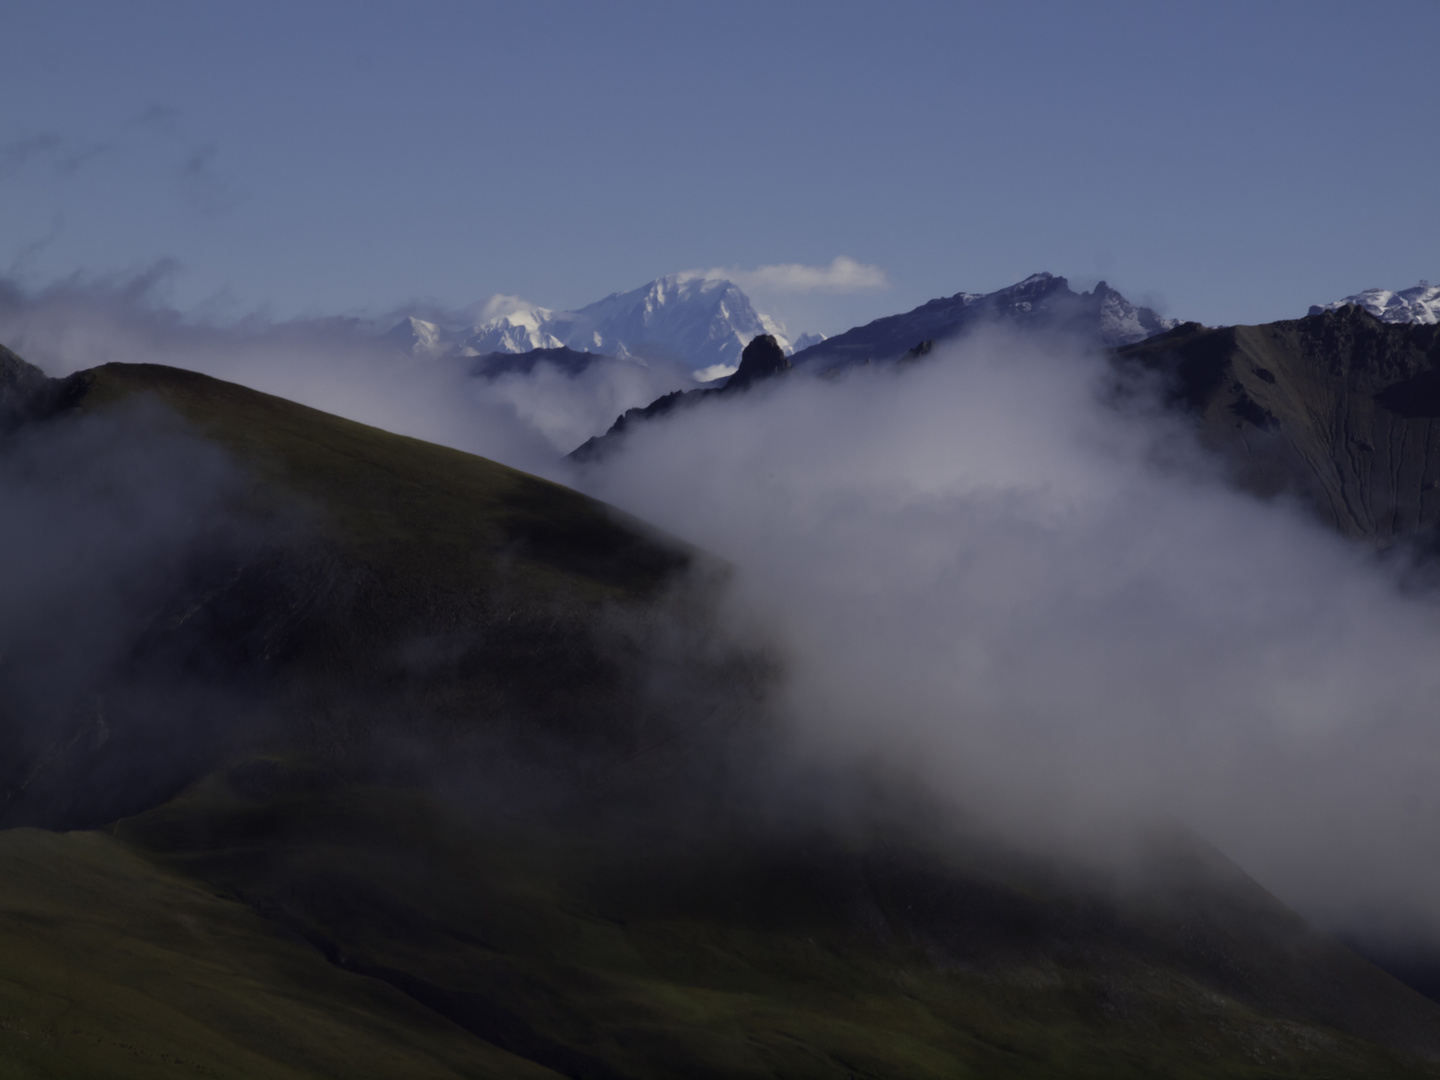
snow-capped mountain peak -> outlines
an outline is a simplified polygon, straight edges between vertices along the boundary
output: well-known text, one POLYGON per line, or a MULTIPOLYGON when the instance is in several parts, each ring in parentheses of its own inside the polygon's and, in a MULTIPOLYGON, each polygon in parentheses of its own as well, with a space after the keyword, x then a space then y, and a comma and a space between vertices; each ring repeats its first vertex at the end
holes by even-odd
POLYGON ((755 335, 784 329, 755 311, 746 295, 732 281, 673 273, 632 290, 614 294, 574 312, 559 313, 553 318, 552 331, 577 348, 576 340, 597 351, 681 359, 697 367, 737 364, 742 350, 755 335))
POLYGON ((498 352, 522 353, 537 349, 556 349, 569 344, 547 330, 555 314, 547 308, 535 307, 515 310, 475 325, 468 330, 456 351, 462 355, 481 355, 498 352))
POLYGON ((480 319, 471 326, 447 329, 410 317, 385 335, 413 355, 437 355, 443 351, 469 356, 563 348, 632 359, 677 362, 704 373, 698 379, 734 369, 745 346, 758 334, 773 334, 787 353, 792 351, 783 325, 755 311, 748 297, 731 281, 691 274, 671 274, 625 292, 617 292, 575 311, 557 311, 524 303, 515 297, 497 297, 476 309, 480 319))
POLYGON ((1351 304, 1360 306, 1383 321, 1394 323, 1414 323, 1430 325, 1440 323, 1440 287, 1423 280, 1416 286, 1404 290, 1394 291, 1378 288, 1367 289, 1338 301, 1322 305, 1314 305, 1309 310, 1309 314, 1317 314, 1351 304))
POLYGON ((1130 344, 1174 328, 1179 321, 1161 316, 1148 307, 1135 305, 1102 280, 1095 287, 1090 295, 1098 306, 1100 340, 1111 346, 1130 344))

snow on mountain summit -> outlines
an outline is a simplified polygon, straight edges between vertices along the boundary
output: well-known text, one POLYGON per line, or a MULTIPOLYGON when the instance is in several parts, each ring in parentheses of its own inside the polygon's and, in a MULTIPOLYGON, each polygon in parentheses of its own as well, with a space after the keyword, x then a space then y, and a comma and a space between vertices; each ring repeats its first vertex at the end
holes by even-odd
POLYGON ((1098 328, 1100 339, 1106 344, 1113 347, 1133 343, 1178 326, 1178 320, 1162 317, 1148 307, 1134 305, 1104 281, 1099 281, 1090 295, 1098 306, 1098 328))
POLYGON ((792 351, 782 325, 755 310, 746 294, 729 280, 686 274, 664 276, 630 291, 615 293, 576 311, 558 311, 526 304, 512 297, 499 298, 503 303, 487 305, 481 320, 469 327, 444 329, 411 317, 385 335, 413 355, 437 355, 445 351, 461 357, 565 348, 623 358, 679 362, 706 374, 735 369, 745 346, 758 334, 773 334, 787 353, 792 351))
POLYGON ((544 329, 571 347, 626 356, 681 359, 695 367, 738 364, 741 352, 754 336, 781 329, 772 321, 756 312, 745 294, 729 280, 676 274, 662 277, 631 291, 613 294, 578 311, 554 313, 546 323, 544 329))
POLYGON ((1383 321, 1394 323, 1414 323, 1432 325, 1440 323, 1440 287, 1423 280, 1417 286, 1397 292, 1379 288, 1371 288, 1332 303, 1311 306, 1309 314, 1332 311, 1349 304, 1356 304, 1383 321))

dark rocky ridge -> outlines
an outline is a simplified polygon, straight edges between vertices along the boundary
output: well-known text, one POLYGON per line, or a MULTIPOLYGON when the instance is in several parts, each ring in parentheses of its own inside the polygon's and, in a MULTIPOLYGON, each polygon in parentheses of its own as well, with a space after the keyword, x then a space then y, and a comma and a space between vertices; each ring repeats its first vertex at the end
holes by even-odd
MULTIPOLYGON (((1170 405, 1196 418, 1205 444, 1227 459, 1240 486, 1267 497, 1287 490, 1301 495, 1328 525, 1345 534, 1384 545, 1436 531, 1440 516, 1440 326, 1383 322, 1354 305, 1267 325, 1208 328, 1192 322, 1112 352, 1117 373, 1144 371, 1163 376, 1170 405)), ((614 449, 633 425, 750 384, 743 365, 723 390, 676 392, 621 416, 604 436, 593 438, 570 455, 578 461, 596 460, 614 449)), ((936 340, 909 341, 891 360, 901 368, 934 355, 936 340)), ((771 356, 760 379, 790 371, 771 356)), ((790 360, 799 370, 805 353, 790 360)))
POLYGON ((743 351, 740 365, 723 387, 670 392, 646 406, 629 409, 602 435, 593 437, 566 456, 581 463, 598 461, 615 450, 634 424, 652 420, 681 408, 689 408, 708 398, 720 398, 746 390, 755 384, 784 374, 792 370, 792 364, 773 335, 765 334, 755 336, 743 351))
POLYGON ((982 325, 1004 325, 1027 331, 1041 331, 1074 336, 1108 345, 1120 345, 1138 336, 1161 332, 1173 324, 1148 308, 1132 305, 1117 291, 1100 281, 1092 291, 1076 294, 1064 278, 1040 272, 1009 288, 988 294, 961 293, 931 301, 911 311, 881 318, 844 332, 794 354, 793 365, 820 370, 870 362, 880 363, 896 360, 921 341, 943 342, 982 325))
POLYGON ((1115 353, 1121 371, 1130 366, 1163 374, 1171 402, 1197 418, 1205 443, 1226 457, 1243 487, 1266 496, 1289 490, 1300 492, 1325 522, 1344 534, 1386 545, 1404 537, 1433 531, 1440 514, 1440 326, 1384 323, 1353 304, 1337 310, 1264 325, 1208 329, 1193 322, 1115 353))
MULTIPOLYGON (((1095 344, 1115 346, 1154 335, 1175 325, 1147 307, 1134 305, 1101 280, 1091 292, 1075 293, 1064 278, 1041 272, 1007 288, 988 294, 961 293, 933 300, 909 312, 881 318, 800 350, 781 365, 771 356, 765 375, 796 368, 824 375, 840 374, 846 367, 870 364, 906 364, 926 355, 938 344, 982 326, 1005 326, 1026 332, 1041 332, 1095 344)), ((646 406, 628 410, 604 435, 593 437, 569 455, 574 461, 593 461, 612 451, 630 424, 667 414, 680 405, 692 405, 712 390, 674 392, 646 406)), ((744 387, 755 377, 747 373, 743 355, 741 365, 724 389, 744 387)))

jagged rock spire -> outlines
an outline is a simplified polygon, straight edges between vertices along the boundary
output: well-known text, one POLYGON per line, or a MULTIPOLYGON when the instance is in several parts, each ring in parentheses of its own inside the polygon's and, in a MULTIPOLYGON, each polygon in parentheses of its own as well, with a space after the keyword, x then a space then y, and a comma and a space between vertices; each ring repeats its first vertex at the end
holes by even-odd
POLYGON ((741 361, 737 370, 726 383, 724 390, 731 391, 745 388, 757 380, 768 378, 791 369, 792 364, 774 335, 762 334, 753 338, 743 351, 741 361))

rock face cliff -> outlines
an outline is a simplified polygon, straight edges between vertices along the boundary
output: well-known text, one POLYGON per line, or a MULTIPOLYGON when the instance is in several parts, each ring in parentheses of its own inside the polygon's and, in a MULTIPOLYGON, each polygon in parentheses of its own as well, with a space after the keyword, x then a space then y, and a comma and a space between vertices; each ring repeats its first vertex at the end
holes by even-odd
POLYGON ((1198 416, 1206 443, 1228 456, 1242 485, 1266 495, 1294 489, 1304 495, 1324 520, 1343 533, 1387 545, 1404 536, 1433 530, 1440 515, 1440 326, 1383 322, 1358 306, 1352 305, 1287 322, 1208 329, 1191 322, 1144 342, 1117 350, 1117 363, 1163 373, 1172 402, 1198 416))

